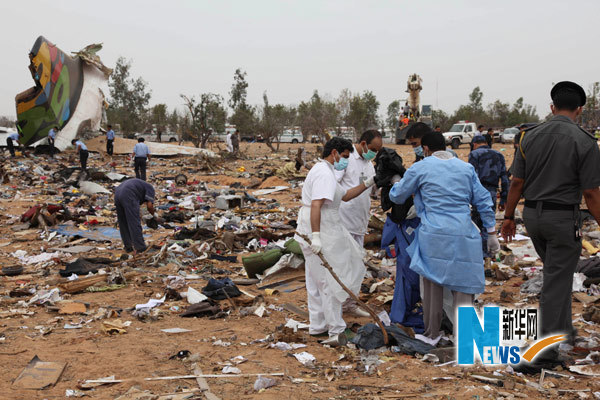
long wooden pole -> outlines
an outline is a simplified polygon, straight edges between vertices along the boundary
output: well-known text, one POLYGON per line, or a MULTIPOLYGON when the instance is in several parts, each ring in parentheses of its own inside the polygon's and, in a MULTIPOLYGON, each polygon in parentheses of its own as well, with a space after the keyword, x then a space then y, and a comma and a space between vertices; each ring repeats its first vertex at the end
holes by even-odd
MULTIPOLYGON (((340 279, 325 258, 321 252, 315 254, 320 258, 322 262, 324 267, 328 270, 336 281, 348 294, 352 298, 364 309, 368 312, 380 328, 382 332, 385 345, 389 345, 389 340, 387 332, 384 325, 380 320, 376 313, 365 303, 358 298, 340 279)), ((310 246, 311 241, 306 235, 296 232, 298 236, 305 240, 310 246)))

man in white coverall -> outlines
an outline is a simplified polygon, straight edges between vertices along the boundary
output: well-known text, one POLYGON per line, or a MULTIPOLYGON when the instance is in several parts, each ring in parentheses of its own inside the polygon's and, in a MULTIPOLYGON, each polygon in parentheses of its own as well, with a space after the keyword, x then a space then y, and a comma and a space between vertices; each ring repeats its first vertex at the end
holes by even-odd
MULTIPOLYGON (((345 170, 339 171, 335 171, 336 178, 340 185, 345 191, 357 186, 368 178, 375 176, 375 170, 372 161, 383 144, 381 134, 376 130, 367 130, 361 136, 357 144, 354 145, 355 151, 351 153, 348 159, 348 166, 345 170)), ((362 247, 364 246, 364 236, 367 232, 368 223, 370 216, 370 191, 366 191, 357 197, 347 202, 342 202, 340 206, 339 212, 342 223, 347 229, 356 242, 362 247)), ((356 302, 349 297, 343 306, 343 310, 352 313, 357 316, 364 317, 369 317, 368 313, 357 306, 356 302)))
POLYGON ((340 279, 353 293, 358 294, 365 271, 363 260, 364 252, 340 221, 339 210, 341 201, 348 201, 358 196, 375 183, 371 176, 362 183, 348 190, 344 190, 336 181, 334 170, 343 171, 348 165, 348 158, 355 149, 350 141, 339 137, 334 137, 325 144, 322 156, 323 160, 313 166, 306 178, 302 191, 302 206, 299 211, 297 227, 299 233, 310 236, 312 242, 310 246, 297 235, 296 239, 300 244, 305 258, 306 280, 310 326, 308 332, 312 335, 328 334, 329 338, 321 343, 334 346, 346 344, 345 332, 346 325, 342 317, 342 304, 349 296, 323 266, 318 254, 321 253, 340 279))

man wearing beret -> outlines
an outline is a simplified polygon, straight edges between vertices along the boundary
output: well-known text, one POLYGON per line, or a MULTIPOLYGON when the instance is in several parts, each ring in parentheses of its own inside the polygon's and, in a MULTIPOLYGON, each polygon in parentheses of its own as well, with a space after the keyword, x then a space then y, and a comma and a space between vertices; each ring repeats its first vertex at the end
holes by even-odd
MULTIPOLYGON (((513 179, 509 190, 502 232, 503 237, 510 241, 515 235, 514 211, 521 196, 525 198, 523 217, 526 228, 543 263, 543 282, 540 299, 540 337, 564 334, 568 335, 568 339, 572 344, 576 333, 573 328, 571 303, 573 275, 582 249, 581 234, 581 220, 579 205, 583 194, 590 212, 600 224, 600 152, 594 136, 576 125, 575 121, 581 113, 586 100, 586 94, 580 86, 572 82, 564 81, 555 85, 551 91, 553 119, 524 132, 512 169, 513 179)), ((561 364, 558 354, 558 343, 545 350, 534 359, 532 364, 522 366, 523 372, 532 373, 561 364)))

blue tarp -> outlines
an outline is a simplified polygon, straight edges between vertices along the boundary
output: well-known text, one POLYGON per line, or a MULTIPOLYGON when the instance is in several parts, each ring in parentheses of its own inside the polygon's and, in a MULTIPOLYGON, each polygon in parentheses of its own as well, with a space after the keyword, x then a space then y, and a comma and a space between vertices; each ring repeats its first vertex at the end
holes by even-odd
POLYGON ((49 229, 65 236, 77 236, 86 238, 95 241, 110 241, 121 240, 121 238, 119 230, 111 227, 92 227, 88 230, 82 230, 75 226, 69 225, 59 225, 54 228, 49 229))
POLYGON ((405 220, 400 224, 396 224, 389 216, 385 223, 382 234, 381 246, 386 249, 388 256, 391 256, 389 247, 392 243, 395 248, 397 265, 395 287, 390 316, 392 322, 399 323, 405 326, 413 328, 415 332, 420 333, 424 332, 424 325, 422 311, 421 307, 417 308, 417 304, 420 300, 419 275, 409 268, 411 260, 406 250, 414 238, 414 231, 420 223, 420 219, 416 218, 405 220))

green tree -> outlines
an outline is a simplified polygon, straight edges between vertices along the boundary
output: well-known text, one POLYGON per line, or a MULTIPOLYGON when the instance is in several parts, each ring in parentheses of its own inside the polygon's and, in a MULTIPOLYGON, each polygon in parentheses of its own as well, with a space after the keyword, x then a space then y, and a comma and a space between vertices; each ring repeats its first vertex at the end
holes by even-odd
POLYGON ((350 113, 350 103, 352 98, 352 94, 349 89, 345 88, 340 93, 337 99, 335 100, 337 113, 339 118, 338 124, 342 125, 347 126, 348 122, 348 118, 350 113))
POLYGON ((229 93, 230 97, 228 103, 232 110, 232 114, 229 119, 229 123, 235 125, 242 137, 252 137, 258 121, 255 108, 248 105, 246 101, 248 84, 246 80, 247 73, 239 68, 234 73, 234 80, 229 93))
POLYGON ((147 87, 147 83, 140 77, 134 79, 130 76, 131 62, 120 56, 114 70, 109 79, 109 86, 110 92, 109 107, 107 111, 107 117, 111 124, 120 124, 122 132, 126 135, 143 130, 144 118, 146 113, 146 109, 151 97, 151 92, 147 87))
POLYGON ((386 124, 389 129, 395 129, 399 126, 400 106, 400 100, 394 100, 388 105, 387 109, 387 113, 386 124))
POLYGON ((600 82, 595 82, 590 85, 588 90, 586 103, 583 110, 581 117, 581 124, 585 127, 591 130, 595 130, 600 124, 600 82))
POLYGON ((229 106, 234 110, 240 106, 246 105, 247 92, 248 84, 246 80, 247 73, 239 68, 234 72, 234 81, 232 85, 229 93, 230 97, 229 102, 229 106))
POLYGON ((495 102, 488 105, 487 110, 487 119, 481 122, 487 126, 498 127, 502 127, 506 126, 506 122, 508 119, 510 112, 510 106, 508 103, 504 103, 497 99, 495 102))
POLYGON ((225 110, 223 98, 219 95, 211 93, 205 93, 200 96, 199 102, 193 97, 189 97, 182 94, 180 96, 184 101, 188 111, 189 120, 188 135, 190 139, 196 147, 200 147, 205 148, 210 135, 214 132, 220 132, 224 131, 227 117, 227 111, 225 110))
POLYGON ((255 131, 258 120, 256 108, 245 104, 237 107, 229 118, 229 123, 236 126, 236 127, 240 132, 241 137, 245 138, 254 137, 253 132, 255 131))
POLYGON ((300 103, 297 110, 298 119, 297 120, 303 133, 305 140, 310 141, 313 135, 317 137, 321 142, 325 142, 329 137, 330 128, 339 126, 339 111, 335 103, 323 100, 319 95, 317 90, 315 90, 309 101, 300 103))
POLYGON ((539 118, 537 115, 536 108, 528 104, 524 104, 523 97, 519 97, 513 105, 503 125, 507 127, 514 126, 522 123, 533 122, 539 122, 539 118))
POLYGON ((157 137, 157 141, 160 142, 162 141, 162 133, 167 130, 168 123, 168 119, 167 104, 157 104, 151 108, 150 113, 150 123, 155 126, 156 130, 157 137))
POLYGON ((432 110, 432 121, 433 127, 439 126, 443 133, 444 132, 448 131, 454 122, 451 116, 450 116, 442 110, 432 110))
POLYGON ((176 109, 174 109, 172 113, 168 116, 168 124, 170 131, 180 135, 181 131, 180 130, 181 118, 176 109))
POLYGON ((476 121, 474 122, 481 123, 486 117, 485 112, 483 109, 483 102, 482 104, 483 93, 477 85, 469 95, 469 103, 466 105, 462 105, 457 109, 452 118, 454 122, 461 120, 476 121))
POLYGON ((470 101, 469 105, 474 112, 483 110, 482 97, 483 99, 483 93, 479 87, 480 86, 476 86, 473 90, 469 96, 470 101))
POLYGON ((370 91, 366 91, 361 95, 354 95, 350 102, 350 110, 348 118, 348 125, 354 127, 356 134, 359 135, 366 130, 370 128, 377 128, 379 124, 378 119, 378 113, 379 103, 377 100, 375 95, 370 91))

